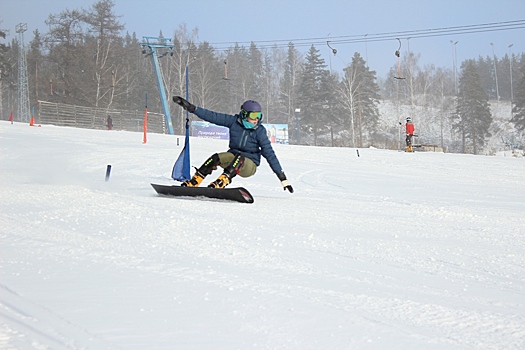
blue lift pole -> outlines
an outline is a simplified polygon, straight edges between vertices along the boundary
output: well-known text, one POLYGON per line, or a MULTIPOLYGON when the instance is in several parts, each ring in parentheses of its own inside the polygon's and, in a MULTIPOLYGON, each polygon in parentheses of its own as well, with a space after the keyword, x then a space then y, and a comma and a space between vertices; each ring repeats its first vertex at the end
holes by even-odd
POLYGON ((158 59, 167 55, 173 56, 173 49, 174 45, 170 43, 172 39, 160 37, 143 37, 143 42, 140 44, 142 48, 142 52, 146 57, 151 56, 156 75, 158 87, 166 123, 168 129, 168 133, 173 135, 174 131, 169 107, 158 59))

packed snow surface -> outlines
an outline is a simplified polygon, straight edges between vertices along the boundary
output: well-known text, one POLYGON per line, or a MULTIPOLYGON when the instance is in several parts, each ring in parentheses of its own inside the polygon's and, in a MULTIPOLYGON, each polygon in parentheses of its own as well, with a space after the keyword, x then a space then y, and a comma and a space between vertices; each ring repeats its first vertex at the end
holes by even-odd
MULTIPOLYGON (((296 193, 286 193, 264 159, 253 178, 235 178, 232 185, 247 187, 256 199, 254 204, 157 196, 149 183, 174 184, 170 171, 184 144, 183 136, 149 134, 145 145, 142 133, 86 130, 46 125, 39 127, 1 121, 0 132, 0 349, 461 349, 525 349, 525 159, 437 153, 409 153, 387 150, 274 145, 274 149, 296 193), (105 182, 106 165, 113 165, 110 180, 105 182)), ((227 149, 227 141, 191 138, 191 164, 198 167, 210 154, 227 149)))

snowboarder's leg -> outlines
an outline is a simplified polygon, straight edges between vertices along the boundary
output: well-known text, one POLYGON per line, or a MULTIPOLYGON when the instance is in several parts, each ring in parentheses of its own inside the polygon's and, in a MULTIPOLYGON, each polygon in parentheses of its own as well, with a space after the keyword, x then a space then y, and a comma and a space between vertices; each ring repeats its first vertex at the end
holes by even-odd
POLYGON ((219 154, 218 152, 219 162, 219 167, 220 165, 223 169, 230 165, 233 161, 234 157, 235 159, 236 154, 229 152, 220 152, 219 154))
POLYGON ((206 176, 212 173, 217 167, 220 163, 219 154, 215 153, 205 161, 201 167, 197 169, 193 177, 189 180, 184 181, 180 186, 187 187, 196 187, 200 185, 206 176))
POLYGON ((250 177, 250 176, 254 175, 257 169, 257 165, 250 159, 249 158, 245 158, 243 167, 241 169, 239 175, 240 176, 244 178, 250 177))
POLYGON ((407 146, 405 150, 407 152, 413 152, 412 143, 412 134, 407 134, 406 137, 406 144, 407 146))
POLYGON ((240 173, 245 161, 245 157, 241 153, 236 154, 230 164, 224 168, 224 172, 214 181, 208 185, 208 187, 217 188, 223 188, 230 184, 233 177, 240 173))
MULTIPOLYGON (((244 159, 244 163, 238 175, 244 178, 249 177, 255 174, 257 169, 257 165, 250 159, 245 157, 244 159)), ((229 152, 219 152, 220 166, 224 169, 228 167, 233 161, 236 155, 236 154, 229 152)))

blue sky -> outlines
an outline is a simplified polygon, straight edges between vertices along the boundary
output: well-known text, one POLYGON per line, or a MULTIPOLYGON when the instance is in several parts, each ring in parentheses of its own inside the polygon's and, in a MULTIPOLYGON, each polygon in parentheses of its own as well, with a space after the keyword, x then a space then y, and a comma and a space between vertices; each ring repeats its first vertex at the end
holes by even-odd
MULTIPOLYGON (((239 42, 248 45, 252 40, 259 45, 277 42, 282 44, 291 40, 298 43, 319 42, 315 46, 320 49, 327 65, 340 72, 356 51, 366 58, 371 69, 376 70, 381 77, 386 76, 389 68, 397 64, 397 58, 394 53, 399 47, 396 39, 363 43, 332 43, 332 47, 338 50, 334 57, 326 42, 329 38, 347 36, 361 36, 386 33, 455 27, 491 23, 525 20, 525 0, 519 0, 452 0, 348 1, 340 0, 258 0, 190 0, 116 0, 115 12, 130 33, 135 32, 139 38, 143 36, 157 36, 160 30, 168 37, 184 22, 189 30, 198 28, 200 41, 207 41, 217 46, 221 43, 239 42)), ((525 28, 510 30, 448 35, 402 40, 401 55, 405 54, 409 46, 411 51, 421 54, 420 65, 434 64, 439 67, 453 67, 453 49, 450 40, 457 41, 456 50, 458 64, 465 59, 491 56, 493 47, 497 58, 509 53, 508 45, 512 44, 512 53, 525 52, 525 28)), ((51 13, 58 14, 67 8, 72 9, 88 8, 97 0, 0 0, 0 28, 11 30, 9 40, 14 37, 16 23, 28 23, 25 39, 26 43, 32 38, 32 31, 37 28, 43 33, 48 32, 44 22, 51 13)), ((297 47, 305 53, 308 47, 297 47)))

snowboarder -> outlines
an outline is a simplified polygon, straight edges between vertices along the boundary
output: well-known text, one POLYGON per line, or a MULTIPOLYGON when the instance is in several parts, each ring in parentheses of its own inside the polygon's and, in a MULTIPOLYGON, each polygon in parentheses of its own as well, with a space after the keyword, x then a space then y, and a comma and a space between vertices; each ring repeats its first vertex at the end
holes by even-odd
POLYGON ((112 130, 113 126, 112 119, 110 115, 108 115, 107 118, 107 128, 108 130, 112 130))
POLYGON ((218 188, 223 188, 232 182, 233 177, 238 175, 244 178, 254 175, 260 163, 261 155, 267 160, 271 168, 281 182, 283 189, 293 193, 293 188, 287 179, 268 138, 266 130, 262 124, 263 116, 260 104, 252 100, 245 101, 241 106, 240 112, 235 115, 220 113, 197 107, 181 97, 175 95, 172 100, 184 109, 211 123, 229 128, 230 136, 228 151, 214 154, 205 161, 200 168, 196 169, 194 176, 189 180, 184 181, 180 186, 195 187, 200 185, 206 176, 211 174, 219 165, 224 169, 223 173, 214 181, 210 183, 207 187, 218 188))
POLYGON ((412 122, 411 117, 407 117, 405 126, 406 132, 406 147, 405 151, 408 152, 413 152, 412 143, 412 138, 414 135, 415 128, 413 123, 412 122))

